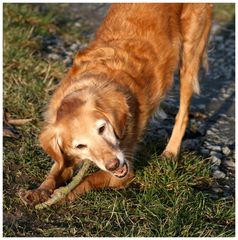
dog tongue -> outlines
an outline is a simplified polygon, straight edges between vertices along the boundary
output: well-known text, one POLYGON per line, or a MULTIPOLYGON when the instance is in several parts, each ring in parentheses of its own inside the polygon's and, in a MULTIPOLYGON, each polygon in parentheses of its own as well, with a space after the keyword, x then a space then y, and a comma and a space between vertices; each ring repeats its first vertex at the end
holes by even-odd
POLYGON ((126 174, 128 169, 127 168, 127 164, 125 163, 122 167, 113 172, 115 176, 120 177, 124 177, 126 174))

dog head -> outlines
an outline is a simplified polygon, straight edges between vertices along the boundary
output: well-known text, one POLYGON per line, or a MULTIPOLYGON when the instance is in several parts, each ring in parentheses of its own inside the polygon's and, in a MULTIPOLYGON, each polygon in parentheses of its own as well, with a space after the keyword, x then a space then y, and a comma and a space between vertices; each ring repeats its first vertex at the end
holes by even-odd
POLYGON ((62 166, 71 159, 78 160, 83 160, 88 159, 95 163, 100 168, 111 173, 115 176, 121 178, 127 175, 129 169, 129 165, 120 146, 120 141, 125 137, 126 126, 128 114, 128 107, 125 96, 118 92, 109 92, 98 95, 88 96, 89 92, 74 92, 64 98, 57 112, 56 121, 55 123, 47 125, 40 135, 40 142, 45 151, 56 161, 62 166))

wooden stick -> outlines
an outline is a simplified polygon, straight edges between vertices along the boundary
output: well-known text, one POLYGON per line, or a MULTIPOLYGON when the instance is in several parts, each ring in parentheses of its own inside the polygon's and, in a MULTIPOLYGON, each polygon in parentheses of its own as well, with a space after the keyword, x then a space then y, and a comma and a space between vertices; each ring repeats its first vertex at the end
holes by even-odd
POLYGON ((8 123, 14 125, 24 125, 29 122, 33 120, 31 119, 8 119, 8 123))
POLYGON ((35 209, 43 209, 48 207, 56 203, 62 199, 74 189, 80 182, 84 176, 86 172, 89 168, 91 163, 89 160, 85 160, 81 168, 77 174, 67 186, 57 189, 53 194, 50 199, 47 200, 47 201, 40 204, 35 205, 35 209))

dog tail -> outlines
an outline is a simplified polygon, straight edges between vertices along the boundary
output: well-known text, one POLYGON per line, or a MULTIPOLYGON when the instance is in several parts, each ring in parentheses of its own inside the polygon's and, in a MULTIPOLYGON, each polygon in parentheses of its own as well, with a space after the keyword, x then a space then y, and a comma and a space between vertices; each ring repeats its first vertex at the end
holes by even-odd
POLYGON ((199 74, 195 76, 195 79, 193 79, 193 90, 195 94, 199 95, 200 93, 199 75, 202 76, 200 75, 204 76, 208 72, 209 68, 208 56, 207 49, 205 48, 201 61, 201 67, 200 74, 199 74))
POLYGON ((200 75, 198 72, 198 74, 194 76, 194 78, 192 82, 193 82, 193 89, 194 93, 199 95, 200 93, 200 87, 199 80, 199 76, 203 76, 207 73, 209 69, 209 65, 207 49, 205 48, 204 52, 202 56, 200 70, 200 75))
POLYGON ((209 69, 208 55, 207 48, 206 48, 203 55, 202 62, 202 66, 207 74, 208 71, 209 69))

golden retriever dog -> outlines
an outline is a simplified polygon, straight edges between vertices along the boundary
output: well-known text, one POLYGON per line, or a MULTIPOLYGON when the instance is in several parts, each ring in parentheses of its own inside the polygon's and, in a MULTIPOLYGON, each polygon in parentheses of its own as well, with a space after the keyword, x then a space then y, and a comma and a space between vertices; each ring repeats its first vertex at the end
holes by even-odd
POLYGON ((193 3, 143 4, 134 3, 130 4, 112 4, 106 17, 96 33, 95 40, 91 42, 87 48, 76 55, 72 66, 67 75, 61 82, 52 97, 45 115, 45 125, 39 137, 42 148, 52 157, 55 162, 48 176, 38 189, 27 192, 27 199, 33 204, 45 201, 52 194, 54 190, 70 180, 78 165, 85 159, 90 160, 98 166, 100 170, 88 176, 66 197, 65 201, 73 201, 76 197, 93 189, 106 188, 121 188, 127 185, 134 176, 133 165, 133 155, 150 117, 157 108, 172 84, 175 71, 179 70, 180 80, 180 105, 171 137, 163 153, 165 157, 176 158, 179 153, 181 143, 188 121, 190 99, 193 93, 199 93, 198 73, 201 65, 206 56, 206 46, 211 25, 211 4, 201 3, 193 3))

